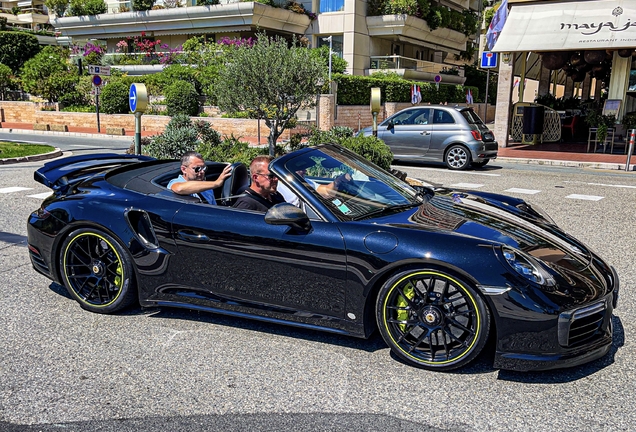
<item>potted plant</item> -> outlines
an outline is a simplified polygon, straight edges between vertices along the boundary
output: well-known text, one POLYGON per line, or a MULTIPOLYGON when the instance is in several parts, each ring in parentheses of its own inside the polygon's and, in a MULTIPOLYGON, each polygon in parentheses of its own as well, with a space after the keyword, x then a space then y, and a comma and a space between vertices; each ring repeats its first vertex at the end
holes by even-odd
POLYGON ((631 129, 636 129, 636 112, 632 112, 625 115, 622 120, 622 125, 624 126, 626 133, 631 129))
POLYGON ((597 128, 597 142, 603 145, 607 136, 609 128, 615 127, 616 122, 616 118, 614 114, 608 115, 604 115, 597 111, 591 111, 593 112, 588 112, 586 122, 592 127, 597 128))

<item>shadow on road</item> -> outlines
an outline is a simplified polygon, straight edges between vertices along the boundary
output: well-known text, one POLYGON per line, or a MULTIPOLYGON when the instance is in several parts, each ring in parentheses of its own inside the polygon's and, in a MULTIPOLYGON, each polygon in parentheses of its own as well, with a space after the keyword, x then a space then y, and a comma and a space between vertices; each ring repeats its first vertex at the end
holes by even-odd
POLYGON ((391 431, 395 432, 420 431, 424 432, 459 431, 469 430, 470 426, 451 422, 444 425, 444 429, 387 415, 368 413, 273 413, 269 413, 210 415, 162 417, 128 419, 108 419, 79 422, 27 425, 17 425, 0 421, 0 430, 5 432, 34 431, 50 432, 64 430, 80 431, 120 432, 209 431, 284 431, 288 432, 303 431, 321 431, 346 432, 353 431, 378 432, 391 431))

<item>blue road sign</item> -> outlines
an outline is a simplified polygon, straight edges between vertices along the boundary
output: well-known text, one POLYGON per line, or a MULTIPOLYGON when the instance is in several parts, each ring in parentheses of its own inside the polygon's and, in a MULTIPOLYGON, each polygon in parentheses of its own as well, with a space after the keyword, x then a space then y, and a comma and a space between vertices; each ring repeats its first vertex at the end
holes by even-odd
POLYGON ((135 84, 133 83, 130 88, 129 93, 129 103, 130 109, 133 113, 136 112, 137 102, 137 90, 135 84))
POLYGON ((497 66, 498 58, 498 54, 493 52, 485 51, 482 53, 481 60, 481 68, 496 68, 497 66))
POLYGON ((100 76, 98 75, 94 75, 92 79, 92 82, 94 86, 100 86, 102 84, 102 80, 100 76))

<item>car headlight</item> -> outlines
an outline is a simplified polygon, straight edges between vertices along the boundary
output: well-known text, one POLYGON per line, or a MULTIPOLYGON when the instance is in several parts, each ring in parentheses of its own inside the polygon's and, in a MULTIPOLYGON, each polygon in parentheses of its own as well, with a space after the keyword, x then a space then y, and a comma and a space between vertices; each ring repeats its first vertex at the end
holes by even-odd
POLYGON ((556 285, 556 282, 552 276, 535 258, 519 250, 503 246, 502 251, 503 255, 507 263, 520 275, 531 282, 544 286, 552 287, 556 285))

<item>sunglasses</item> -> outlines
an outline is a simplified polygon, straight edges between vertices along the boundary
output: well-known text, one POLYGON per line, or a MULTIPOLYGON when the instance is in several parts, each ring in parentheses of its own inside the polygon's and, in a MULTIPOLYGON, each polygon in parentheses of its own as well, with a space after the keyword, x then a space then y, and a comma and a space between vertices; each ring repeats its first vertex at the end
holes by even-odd
POLYGON ((277 179, 277 176, 274 174, 266 174, 259 173, 255 174, 258 175, 262 176, 267 177, 270 181, 274 179, 277 179))
POLYGON ((206 172, 207 168, 207 166, 203 165, 204 166, 200 166, 194 167, 192 168, 194 172, 198 174, 200 171, 206 172))

